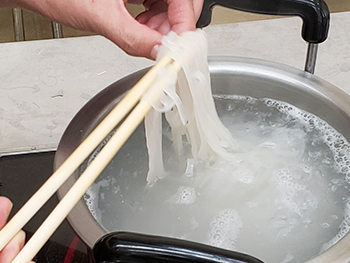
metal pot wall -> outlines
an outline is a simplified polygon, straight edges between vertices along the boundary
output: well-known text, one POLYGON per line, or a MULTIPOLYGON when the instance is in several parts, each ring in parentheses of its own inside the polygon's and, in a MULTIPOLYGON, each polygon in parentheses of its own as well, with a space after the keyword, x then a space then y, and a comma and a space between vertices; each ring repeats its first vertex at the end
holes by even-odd
MULTIPOLYGON (((209 59, 209 64, 212 81, 213 94, 226 94, 243 95, 258 98, 269 98, 284 101, 316 115, 326 121, 350 141, 350 136, 348 132, 350 128, 350 97, 333 85, 311 74, 288 66, 260 60, 234 57, 214 57, 209 59)), ((123 94, 135 84, 148 69, 135 73, 114 83, 102 91, 91 100, 81 109, 68 126, 61 140, 56 154, 55 163, 55 169, 64 161, 123 96, 123 94)), ((106 234, 105 230, 98 224, 90 212, 84 200, 81 200, 68 216, 68 220, 78 234, 89 247, 93 247, 94 243, 102 236, 106 234)), ((314 259, 314 262, 321 262, 321 258, 327 262, 348 262, 350 258, 350 252, 346 249, 350 244, 350 235, 346 235, 343 239, 329 250, 314 259)), ((63 197, 79 175, 79 171, 73 175, 59 191, 59 198, 63 197)))

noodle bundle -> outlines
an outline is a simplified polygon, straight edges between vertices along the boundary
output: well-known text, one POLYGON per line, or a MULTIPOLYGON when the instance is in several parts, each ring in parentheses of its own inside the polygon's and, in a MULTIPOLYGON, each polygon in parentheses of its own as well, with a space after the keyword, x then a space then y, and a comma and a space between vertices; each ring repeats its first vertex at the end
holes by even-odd
POLYGON ((211 91, 210 74, 207 59, 207 41, 205 31, 198 29, 196 31, 186 32, 179 36, 175 33, 171 32, 164 38, 158 54, 157 60, 166 55, 170 57, 176 62, 181 65, 182 70, 175 81, 164 89, 164 95, 159 105, 155 105, 145 119, 146 138, 149 156, 149 171, 147 177, 148 184, 153 184, 156 180, 164 177, 166 173, 164 169, 162 155, 162 130, 161 115, 163 111, 172 131, 172 138, 175 149, 180 153, 186 140, 191 146, 191 151, 193 160, 188 160, 188 164, 193 165, 199 162, 203 162, 209 165, 215 163, 220 157, 231 161, 234 157, 232 153, 237 147, 235 141, 232 137, 230 132, 222 123, 218 117, 211 91))

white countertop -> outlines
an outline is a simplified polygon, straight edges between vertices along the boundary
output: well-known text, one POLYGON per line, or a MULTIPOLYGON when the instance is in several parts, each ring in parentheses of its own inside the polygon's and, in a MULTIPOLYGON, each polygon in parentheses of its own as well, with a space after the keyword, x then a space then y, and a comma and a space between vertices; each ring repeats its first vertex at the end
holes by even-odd
MULTIPOLYGON (((96 93, 122 77, 154 63, 146 59, 130 57, 109 41, 99 35, 91 37, 69 38, 54 40, 47 40, 0 44, 0 153, 46 149, 56 148, 60 138, 69 122, 80 108, 96 93)), ((303 69, 305 61, 307 45, 301 38, 301 20, 297 18, 284 18, 279 19, 210 26, 204 30, 208 32, 209 48, 209 55, 240 56, 258 58, 282 63, 303 69)), ((350 12, 332 14, 329 36, 326 42, 320 45, 319 52, 315 74, 344 90, 350 94, 350 26, 350 12)))

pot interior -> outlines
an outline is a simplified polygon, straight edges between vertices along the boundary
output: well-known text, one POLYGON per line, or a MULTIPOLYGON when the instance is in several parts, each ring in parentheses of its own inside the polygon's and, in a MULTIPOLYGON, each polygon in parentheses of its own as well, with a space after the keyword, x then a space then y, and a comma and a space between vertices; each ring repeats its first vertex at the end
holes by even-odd
MULTIPOLYGON (((197 218, 192 215, 179 215, 178 222, 187 220, 189 224, 180 230, 179 238, 192 238, 188 233, 194 229, 206 238, 211 236, 215 246, 220 234, 234 236, 233 240, 228 239, 228 243, 235 247, 238 233, 246 221, 241 222, 236 210, 230 209, 228 200, 222 200, 215 192, 229 192, 230 188, 210 180, 201 181, 203 191, 211 191, 218 203, 204 199, 199 207, 189 207, 195 202, 179 200, 178 190, 186 198, 192 199, 191 187, 183 187, 182 183, 178 184, 171 179, 168 185, 156 183, 152 188, 157 187, 165 193, 169 193, 168 198, 146 187, 146 176, 148 169, 148 161, 143 124, 135 132, 92 186, 68 217, 70 223, 84 241, 91 247, 104 233, 112 231, 127 231, 161 235, 174 235, 176 220, 169 225, 165 223, 171 221, 176 205, 182 205, 189 214, 194 213, 202 217, 210 208, 225 203, 216 215, 217 221, 209 220, 200 222, 209 226, 231 224, 236 226, 223 230, 217 227, 216 235, 208 233, 199 226, 197 218), (148 208, 150 212, 145 213, 141 202, 151 196, 150 200, 162 200, 159 204, 148 208), (161 206, 171 210, 167 212, 161 211, 161 206), (133 218, 139 218, 134 224, 129 224, 133 218), (152 225, 151 221, 158 222, 152 225)), ((209 59, 213 92, 219 114, 226 125, 234 126, 239 124, 231 121, 235 116, 235 112, 240 111, 245 114, 240 124, 254 121, 263 106, 270 117, 262 116, 272 125, 279 125, 278 120, 282 118, 276 109, 276 102, 288 108, 289 104, 299 109, 313 114, 325 121, 343 135, 345 140, 350 141, 348 132, 350 125, 350 99, 346 94, 330 84, 315 76, 287 66, 253 59, 220 57, 209 59), (240 110, 241 104, 249 104, 240 110), (228 111, 233 113, 226 117, 228 111)), ((330 201, 315 201, 307 186, 298 185, 299 189, 289 195, 288 188, 281 188, 285 198, 293 198, 297 195, 305 195, 297 199, 309 208, 302 211, 292 207, 286 210, 283 206, 286 200, 279 202, 271 200, 271 206, 277 206, 271 209, 267 200, 263 209, 283 210, 285 214, 273 216, 268 220, 268 224, 273 224, 277 230, 277 234, 272 238, 279 243, 284 243, 278 239, 293 232, 292 239, 304 241, 303 228, 311 228, 310 211, 319 206, 333 207, 334 203, 341 203, 339 215, 333 208, 319 213, 322 215, 328 214, 338 226, 330 227, 328 222, 317 222, 319 228, 336 236, 341 230, 348 191, 347 171, 337 176, 331 171, 327 182, 332 183, 334 192, 342 192, 330 201), (296 217, 303 221, 297 229, 296 217)), ((147 70, 141 70, 111 85, 101 92, 85 105, 72 121, 63 135, 56 154, 55 167, 58 167, 118 102, 126 91, 131 88, 147 70)), ((177 154, 173 149, 168 126, 164 123, 163 132, 163 146, 166 150, 164 154, 166 170, 186 170, 186 159, 176 158, 177 154)), ((243 188, 255 179, 248 174, 231 189, 239 196, 249 195, 243 203, 251 209, 252 226, 259 220, 259 195, 255 199, 249 196, 251 188, 243 188)), ((305 254, 300 260, 305 261, 319 254, 323 249, 310 242, 302 245, 304 251, 291 249, 291 254, 281 255, 281 260, 294 260, 293 252, 305 254)), ((243 234, 247 240, 260 240, 260 250, 268 249, 271 244, 265 244, 264 239, 269 235, 263 232, 267 229, 256 230, 252 227, 243 234)), ((58 192, 61 198, 93 157, 91 156, 58 192)), ((317 173, 306 172, 302 172, 310 175, 309 182, 318 182, 317 173)), ((288 165, 288 159, 294 157, 283 151, 283 158, 288 165)), ((242 252, 250 254, 249 246, 256 246, 252 245, 246 243, 242 252)), ((298 132, 291 147, 299 146, 298 132)), ((315 240, 322 239, 315 227, 315 240)), ((260 182, 261 192, 269 187, 260 182)), ((199 200, 201 194, 198 190, 194 196, 199 200)), ((269 257, 260 259, 273 262, 269 257)), ((252 256, 261 257, 258 252, 252 256)), ((272 161, 268 157, 264 162, 272 161)), ((267 148, 275 146, 266 144, 267 148)), ((286 140, 290 137, 280 137, 286 140)))

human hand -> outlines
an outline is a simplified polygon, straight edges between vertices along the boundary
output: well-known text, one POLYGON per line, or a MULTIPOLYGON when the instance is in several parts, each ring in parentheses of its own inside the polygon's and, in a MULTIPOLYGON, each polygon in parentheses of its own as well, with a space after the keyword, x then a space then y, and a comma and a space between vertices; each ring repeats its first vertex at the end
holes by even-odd
POLYGON ((173 31, 179 35, 186 31, 194 30, 196 27, 196 23, 202 10, 203 0, 170 0, 166 1, 162 0, 146 0, 143 4, 147 10, 136 17, 137 21, 153 30, 155 30, 161 34, 162 36, 165 35, 171 31, 173 31))
POLYGON ((142 2, 146 9, 146 11, 140 14, 134 20, 133 18, 129 19, 126 16, 120 25, 121 33, 117 34, 113 31, 104 35, 115 43, 131 55, 142 56, 155 59, 158 51, 158 48, 161 43, 163 36, 172 31, 176 32, 179 35, 185 31, 194 30, 202 8, 203 0, 146 0, 142 2))
MULTIPOLYGON (((20 231, 6 246, 1 252, 0 250, 0 262, 3 263, 10 263, 16 256, 23 247, 24 245, 25 239, 25 235, 24 231, 20 231)), ((8 198, 0 196, 0 229, 2 229, 5 225, 12 208, 12 203, 8 198)))
POLYGON ((134 19, 127 10, 125 6, 128 0, 31 0, 0 0, 0 6, 4 5, 26 9, 39 13, 55 21, 80 30, 88 31, 103 35, 112 41, 130 55, 139 56, 155 59, 157 52, 157 46, 161 44, 162 37, 171 30, 179 34, 186 31, 195 29, 196 22, 200 14, 202 8, 203 0, 133 0, 129 1, 143 3, 147 10, 134 19))

